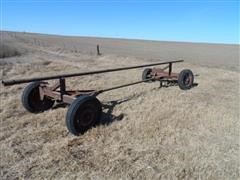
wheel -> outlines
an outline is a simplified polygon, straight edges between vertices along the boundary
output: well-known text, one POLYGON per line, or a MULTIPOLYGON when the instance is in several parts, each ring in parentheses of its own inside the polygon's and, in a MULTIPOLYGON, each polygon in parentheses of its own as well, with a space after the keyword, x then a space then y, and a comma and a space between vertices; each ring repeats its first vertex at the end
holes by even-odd
MULTIPOLYGON (((150 78, 151 78, 151 74, 152 70, 151 68, 148 68, 144 69, 144 70, 142 74, 142 80, 146 80, 150 78)), ((148 82, 152 82, 150 81, 145 81, 148 82)))
POLYGON ((22 94, 22 103, 25 109, 30 112, 33 113, 37 113, 45 111, 49 109, 53 106, 54 102, 52 99, 45 97, 42 101, 40 98, 39 90, 40 82, 32 82, 34 83, 30 83, 27 87, 26 86, 22 94))
POLYGON ((83 95, 85 96, 81 96, 72 102, 72 103, 69 107, 66 117, 66 124, 68 129, 72 134, 77 135, 82 134, 95 125, 100 121, 102 110, 102 106, 98 99, 95 97, 89 96, 83 95))
POLYGON ((179 88, 183 90, 187 90, 191 88, 193 84, 194 80, 194 76, 191 70, 187 69, 185 69, 181 71, 178 77, 178 82, 179 88))

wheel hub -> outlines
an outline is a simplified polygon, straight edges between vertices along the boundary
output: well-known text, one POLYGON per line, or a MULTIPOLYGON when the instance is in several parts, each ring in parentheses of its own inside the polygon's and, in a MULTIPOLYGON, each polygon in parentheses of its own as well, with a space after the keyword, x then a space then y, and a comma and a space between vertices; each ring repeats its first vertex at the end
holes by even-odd
POLYGON ((93 110, 91 109, 86 109, 83 111, 82 112, 79 118, 78 123, 82 126, 87 126, 93 122, 94 120, 94 116, 95 118, 94 114, 95 114, 93 110))

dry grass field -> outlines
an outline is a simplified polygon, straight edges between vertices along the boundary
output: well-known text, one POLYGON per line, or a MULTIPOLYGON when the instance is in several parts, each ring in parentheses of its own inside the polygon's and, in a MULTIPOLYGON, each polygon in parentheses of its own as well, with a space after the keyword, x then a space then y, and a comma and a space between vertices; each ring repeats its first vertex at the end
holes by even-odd
MULTIPOLYGON (((55 107, 51 110, 40 114, 30 114, 21 106, 21 93, 26 84, 7 87, 0 85, 1 90, 0 94, 1 100, 0 115, 1 119, 0 132, 0 179, 104 179, 240 179, 240 116, 239 109, 240 95, 239 46, 234 45, 203 44, 147 41, 55 36, 25 33, 1 32, 1 46, 6 47, 3 53, 10 57, 0 58, 1 79, 9 79, 41 76, 127 66, 174 59, 184 59, 185 63, 178 63, 172 69, 177 72, 188 67, 198 76, 194 78, 198 85, 190 90, 182 91, 176 86, 159 89, 159 83, 146 83, 111 91, 98 96, 103 105, 103 112, 100 125, 87 131, 84 135, 76 137, 68 132, 65 123, 65 117, 68 107, 55 107), (102 56, 96 56, 96 44, 100 45, 102 56)), ((67 86, 72 88, 89 89, 100 89, 139 80, 143 69, 133 70, 73 78, 68 79, 67 86)))

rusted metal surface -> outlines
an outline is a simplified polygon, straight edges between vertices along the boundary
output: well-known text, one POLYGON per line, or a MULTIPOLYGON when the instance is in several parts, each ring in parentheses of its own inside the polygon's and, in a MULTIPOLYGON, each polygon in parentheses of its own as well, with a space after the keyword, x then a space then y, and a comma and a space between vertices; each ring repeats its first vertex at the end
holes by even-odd
MULTIPOLYGON (((125 87, 141 83, 152 80, 154 79, 146 79, 148 80, 144 80, 126 84, 109 88, 104 89, 100 90, 66 90, 66 89, 65 85, 61 86, 59 86, 60 89, 54 89, 56 86, 56 84, 51 87, 47 86, 45 82, 42 83, 39 88, 40 98, 42 101, 45 95, 46 96, 55 100, 59 102, 63 102, 68 104, 72 104, 70 103, 79 96, 83 95, 96 96, 100 94, 108 91, 125 87), (62 87, 64 89, 61 89, 62 87)), ((57 84, 59 84, 58 82, 57 84)))
POLYGON ((178 78, 179 73, 173 73, 172 70, 172 64, 175 63, 181 62, 184 60, 180 60, 178 61, 172 61, 160 63, 148 64, 144 65, 127 67, 123 68, 110 69, 80 73, 71 74, 56 76, 52 76, 40 78, 25 79, 4 81, 2 83, 7 86, 7 85, 11 85, 29 82, 35 81, 46 80, 58 79, 58 81, 54 85, 50 86, 48 82, 44 81, 41 82, 39 87, 39 91, 40 99, 43 100, 45 96, 56 101, 65 103, 70 104, 78 97, 83 95, 96 96, 97 96, 102 93, 113 90, 133 85, 143 83, 149 81, 160 81, 160 86, 161 88, 163 82, 176 82, 178 78), (168 64, 168 65, 162 68, 158 68, 154 67, 151 69, 150 77, 147 79, 143 79, 143 80, 117 86, 99 90, 68 90, 66 87, 66 82, 65 77, 81 76, 108 72, 119 71, 130 69, 140 68, 145 67, 157 65, 165 65, 163 64, 168 64))
POLYGON ((52 86, 48 87, 46 82, 42 82, 44 83, 40 86, 40 97, 42 97, 46 96, 51 98, 59 102, 63 102, 69 104, 74 101, 77 97, 82 95, 97 96, 102 93, 113 90, 133 85, 143 83, 149 81, 160 81, 160 86, 161 88, 163 82, 176 82, 179 74, 177 73, 173 73, 172 70, 172 63, 169 63, 168 65, 162 68, 155 68, 157 67, 152 68, 152 71, 150 75, 151 77, 148 79, 130 83, 117 86, 100 90, 66 90, 65 79, 60 77, 59 82, 58 82, 52 86))
MULTIPOLYGON (((168 72, 164 71, 166 69, 162 68, 164 69, 158 68, 152 68, 151 76, 156 80, 177 80, 178 76, 178 73, 173 73, 171 69, 171 71, 169 70, 168 72)), ((169 65, 168 69, 170 67, 169 65)))
MULTIPOLYGON (((171 61, 155 63, 142 65, 126 67, 109 69, 93 71, 76 73, 69 74, 65 74, 52 76, 41 77, 25 79, 11 80, 3 80, 2 83, 5 86, 13 85, 18 84, 33 82, 39 81, 43 81, 57 79, 73 77, 78 76, 83 76, 95 74, 106 73, 110 72, 127 70, 139 68, 154 66, 158 65, 169 64, 169 66, 172 66, 172 63, 177 63, 185 61, 183 60, 178 60, 174 61, 171 61)), ((169 69, 171 69, 170 67, 169 69)))

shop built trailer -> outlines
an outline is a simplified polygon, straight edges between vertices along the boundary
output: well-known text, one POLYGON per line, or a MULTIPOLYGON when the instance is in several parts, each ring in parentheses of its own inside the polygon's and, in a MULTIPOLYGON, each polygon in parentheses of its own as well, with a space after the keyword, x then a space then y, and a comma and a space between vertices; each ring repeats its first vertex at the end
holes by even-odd
POLYGON ((100 94, 113 90, 129 86, 146 82, 160 82, 160 87, 167 84, 174 84, 179 86, 183 90, 188 90, 193 86, 194 76, 190 69, 185 69, 178 73, 173 73, 172 68, 173 64, 183 62, 183 60, 176 60, 174 61, 160 62, 156 63, 125 67, 92 71, 76 73, 42 77, 31 78, 27 79, 7 80, 3 80, 2 83, 4 86, 8 86, 25 83, 29 83, 22 92, 22 104, 26 110, 32 113, 39 113, 51 109, 55 103, 64 103, 70 105, 66 115, 66 124, 68 129, 72 134, 77 135, 82 134, 95 125, 101 120, 102 108, 101 102, 96 98, 100 94), (142 78, 138 81, 99 90, 70 90, 66 88, 66 78, 91 75, 118 71, 122 71, 139 68, 143 68, 145 67, 153 67, 151 68, 145 68, 142 73, 142 78), (47 80, 58 80, 56 84, 50 86, 47 80), (165 65, 165 67, 159 68, 152 66, 159 66, 161 65, 165 65))

